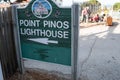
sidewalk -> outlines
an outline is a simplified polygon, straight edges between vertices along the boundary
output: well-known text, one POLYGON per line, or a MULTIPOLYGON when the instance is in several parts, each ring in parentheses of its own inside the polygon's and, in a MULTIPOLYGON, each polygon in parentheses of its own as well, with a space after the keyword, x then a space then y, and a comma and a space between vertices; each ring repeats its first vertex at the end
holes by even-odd
MULTIPOLYGON (((89 22, 87 23, 80 23, 80 27, 83 28, 93 27, 96 26, 101 25, 105 25, 105 22, 89 22)), ((113 19, 113 24, 116 22, 120 22, 120 20, 118 19, 113 19)))
POLYGON ((80 73, 79 74, 81 78, 81 80, 120 80, 120 44, 120 22, 116 22, 114 26, 111 27, 103 25, 98 25, 86 28, 81 28, 80 31, 80 36, 79 53, 79 62, 80 70, 79 68, 80 73))
POLYGON ((104 22, 96 22, 92 23, 90 22, 88 23, 80 23, 81 28, 86 28, 95 26, 100 25, 104 25, 106 23, 104 22))

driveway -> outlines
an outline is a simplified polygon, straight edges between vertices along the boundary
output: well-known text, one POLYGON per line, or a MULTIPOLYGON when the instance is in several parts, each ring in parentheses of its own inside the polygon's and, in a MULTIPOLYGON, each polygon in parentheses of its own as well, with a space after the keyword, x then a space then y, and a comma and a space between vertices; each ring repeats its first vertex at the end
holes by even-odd
POLYGON ((109 27, 109 26, 102 25, 94 26, 86 28, 81 28, 80 30, 79 39, 80 37, 79 50, 79 75, 81 79, 82 80, 120 80, 120 21, 118 22, 114 22, 114 26, 109 27))

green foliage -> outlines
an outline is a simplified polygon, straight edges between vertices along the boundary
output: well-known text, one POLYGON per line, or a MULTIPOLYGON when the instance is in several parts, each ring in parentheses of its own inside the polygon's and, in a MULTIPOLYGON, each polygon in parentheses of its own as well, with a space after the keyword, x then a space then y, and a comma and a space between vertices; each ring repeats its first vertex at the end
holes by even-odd
POLYGON ((115 3, 113 6, 113 10, 120 10, 120 1, 119 3, 115 3))
POLYGON ((99 1, 95 0, 90 0, 88 1, 83 3, 82 6, 83 7, 89 6, 92 5, 101 5, 101 3, 99 1))
POLYGON ((94 5, 95 4, 101 4, 96 0, 89 0, 89 3, 94 5))

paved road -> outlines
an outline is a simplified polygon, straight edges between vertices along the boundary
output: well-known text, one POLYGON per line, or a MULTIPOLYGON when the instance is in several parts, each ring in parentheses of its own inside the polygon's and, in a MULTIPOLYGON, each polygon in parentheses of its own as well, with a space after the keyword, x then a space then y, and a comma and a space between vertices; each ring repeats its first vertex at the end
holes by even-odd
POLYGON ((120 80, 120 23, 118 22, 113 24, 115 25, 111 27, 109 27, 104 25, 100 25, 92 27, 86 28, 82 28, 80 31, 80 35, 79 52, 79 68, 81 80, 120 80))

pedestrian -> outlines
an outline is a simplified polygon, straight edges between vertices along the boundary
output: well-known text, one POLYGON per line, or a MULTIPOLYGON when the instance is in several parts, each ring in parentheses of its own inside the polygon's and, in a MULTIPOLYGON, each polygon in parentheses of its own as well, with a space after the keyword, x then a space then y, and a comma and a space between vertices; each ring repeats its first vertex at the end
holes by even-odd
POLYGON ((86 22, 88 22, 90 17, 91 12, 89 8, 90 7, 86 7, 86 12, 87 10, 86 15, 86 22))
POLYGON ((100 18, 99 19, 99 14, 96 14, 93 18, 93 22, 99 22, 100 18))
POLYGON ((82 11, 82 22, 86 22, 86 18, 87 10, 85 7, 82 11))

